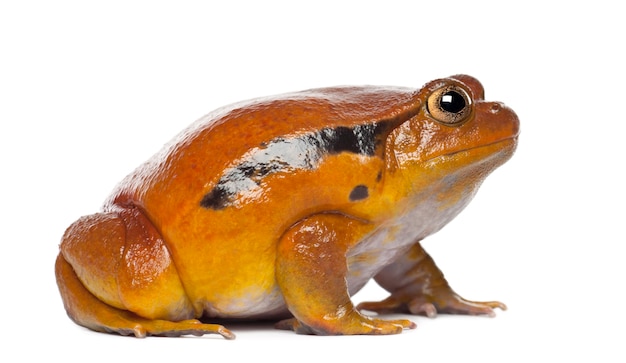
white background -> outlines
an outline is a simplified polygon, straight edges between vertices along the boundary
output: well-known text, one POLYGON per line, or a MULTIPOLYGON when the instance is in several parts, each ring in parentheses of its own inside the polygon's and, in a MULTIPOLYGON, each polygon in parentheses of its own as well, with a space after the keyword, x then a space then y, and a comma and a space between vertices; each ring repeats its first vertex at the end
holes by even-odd
MULTIPOLYGON (((435 361, 563 361, 578 357, 582 361, 615 362, 626 360, 624 349, 624 192, 625 66, 623 10, 609 1, 532 2, 433 1, 335 2, 230 1, 227 6, 209 2, 111 1, 3 1, 0 5, 0 93, 1 221, 0 361, 30 361, 34 355, 70 361, 240 361, 320 359, 435 361), (457 291, 469 299, 505 301, 510 308, 493 319, 455 316, 413 317, 419 328, 395 336, 314 337, 273 330, 270 325, 230 324, 238 339, 229 342, 218 337, 137 339, 94 333, 73 324, 66 316, 54 281, 53 264, 64 229, 77 217, 97 211, 114 185, 188 124, 217 107, 248 98, 323 86, 372 84, 418 87, 432 79, 465 72, 482 80, 488 99, 503 101, 518 113, 523 127, 517 154, 488 179, 471 205, 443 231, 423 242, 457 291)), ((382 299, 386 294, 370 284, 353 300, 382 299)))

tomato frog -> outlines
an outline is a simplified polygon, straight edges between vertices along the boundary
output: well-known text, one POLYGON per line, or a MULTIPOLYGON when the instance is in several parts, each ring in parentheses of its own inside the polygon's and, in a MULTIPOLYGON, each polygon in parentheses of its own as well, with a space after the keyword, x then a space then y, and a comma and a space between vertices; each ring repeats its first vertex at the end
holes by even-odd
POLYGON ((520 124, 514 112, 500 102, 485 102, 483 86, 471 76, 459 75, 428 82, 422 89, 370 86, 321 88, 246 101, 221 108, 196 121, 145 163, 121 181, 98 213, 82 217, 65 230, 55 268, 57 282, 68 316, 78 324, 93 330, 141 337, 219 334, 230 340, 235 334, 218 323, 226 319, 273 319, 278 328, 319 335, 394 334, 416 326, 406 319, 389 320, 362 312, 419 314, 433 317, 438 313, 493 315, 495 308, 507 309, 498 301, 479 302, 466 300, 453 291, 419 241, 440 230, 466 207, 485 178, 515 153, 520 124), (354 305, 350 298, 372 279, 391 294, 385 300, 354 305))

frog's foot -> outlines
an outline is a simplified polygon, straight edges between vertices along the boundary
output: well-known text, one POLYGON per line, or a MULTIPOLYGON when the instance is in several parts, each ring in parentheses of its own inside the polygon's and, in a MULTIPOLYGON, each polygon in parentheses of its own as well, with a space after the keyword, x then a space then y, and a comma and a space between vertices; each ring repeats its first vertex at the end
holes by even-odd
POLYGON ((103 302, 90 293, 79 280, 71 265, 59 254, 56 263, 56 275, 62 298, 68 314, 76 323, 92 330, 101 332, 116 333, 122 335, 133 335, 140 338, 148 336, 176 336, 191 335, 200 336, 206 334, 218 334, 227 339, 234 339, 235 335, 227 329, 220 325, 204 324, 196 319, 176 321, 149 319, 143 318, 129 311, 116 308, 103 302))
POLYGON ((477 302, 464 299, 453 291, 431 257, 427 254, 418 242, 414 244, 410 250, 391 265, 381 271, 375 278, 381 287, 392 293, 388 298, 380 302, 365 302, 358 305, 357 310, 366 310, 378 313, 407 313, 435 317, 438 313, 495 316, 494 309, 506 310, 506 305, 497 301, 477 302))
POLYGON ((220 325, 212 324, 205 324, 195 319, 186 320, 174 322, 163 320, 150 320, 138 318, 131 313, 129 318, 121 314, 119 321, 123 323, 114 328, 110 325, 101 327, 105 331, 122 335, 133 335, 139 338, 143 338, 147 336, 155 336, 178 337, 188 335, 201 336, 207 334, 218 334, 227 339, 235 339, 235 335, 231 331, 220 325))
POLYGON ((275 328, 283 330, 292 330, 298 334, 317 335, 382 335, 399 334, 405 329, 412 329, 416 328, 416 324, 408 320, 403 319, 397 320, 391 320, 373 319, 355 312, 358 318, 343 319, 344 323, 330 325, 326 327, 319 326, 314 328, 303 323, 294 318, 283 320, 275 324, 275 328))
POLYGON ((357 306, 357 310, 365 310, 375 312, 380 314, 395 313, 409 313, 417 315, 423 315, 433 318, 439 313, 450 314, 480 315, 495 316, 494 309, 498 308, 504 311, 507 308, 505 304, 497 301, 477 302, 464 299, 446 287, 442 289, 434 290, 429 294, 425 294, 410 297, 393 294, 385 300, 378 302, 363 302, 357 306))
POLYGON ((435 317, 437 313, 452 314, 477 315, 485 315, 494 318, 496 314, 494 309, 498 308, 504 311, 508 308, 504 303, 497 301, 480 302, 467 300, 455 294, 444 300, 442 299, 435 301, 422 297, 411 300, 408 304, 408 308, 411 313, 416 315, 421 314, 431 317, 435 317))

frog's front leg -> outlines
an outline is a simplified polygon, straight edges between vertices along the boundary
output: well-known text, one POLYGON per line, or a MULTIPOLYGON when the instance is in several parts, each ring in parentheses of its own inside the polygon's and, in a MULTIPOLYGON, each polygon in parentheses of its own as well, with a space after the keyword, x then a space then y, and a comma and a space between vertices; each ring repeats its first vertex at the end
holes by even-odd
POLYGON ((295 318, 278 323, 277 328, 290 329, 303 334, 336 335, 379 334, 396 334, 407 328, 414 328, 415 324, 407 320, 394 320, 388 321, 369 318, 356 310, 349 297, 346 279, 347 270, 346 251, 357 242, 372 226, 339 214, 319 214, 301 221, 284 234, 279 244, 276 265, 276 277, 288 307, 295 318))
POLYGON ((494 308, 499 308, 506 311, 506 305, 497 301, 479 302, 467 300, 461 297, 452 290, 444 277, 442 272, 438 269, 433 260, 424 250, 419 243, 415 243, 407 254, 403 255, 391 265, 382 270, 375 278, 376 282, 392 294, 388 298, 380 302, 364 302, 358 305, 357 309, 372 311, 379 313, 408 313, 425 315, 429 317, 435 317, 437 313, 480 315, 495 316, 494 308))

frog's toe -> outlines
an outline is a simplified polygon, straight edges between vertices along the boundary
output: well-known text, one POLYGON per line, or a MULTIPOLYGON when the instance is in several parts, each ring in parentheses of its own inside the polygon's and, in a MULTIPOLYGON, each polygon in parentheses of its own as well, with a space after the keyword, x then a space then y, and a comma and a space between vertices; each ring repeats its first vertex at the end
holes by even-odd
POLYGON ((378 302, 362 302, 356 306, 357 311, 370 311, 379 314, 403 313, 407 310, 403 308, 403 303, 391 296, 386 299, 378 302))
POLYGON ((315 335, 316 333, 314 330, 294 318, 282 320, 275 324, 275 329, 285 330, 289 330, 293 331, 298 334, 309 335, 315 335))
MULTIPOLYGON (((391 325, 393 326, 390 331, 394 331, 398 333, 402 333, 402 330, 409 329, 414 329, 418 326, 414 322, 406 319, 390 320, 382 320, 378 319, 374 321, 376 321, 385 325, 391 325)), ((381 334, 387 334, 383 329, 381 334)))
POLYGON ((438 313, 451 314, 478 315, 483 315, 493 317, 496 315, 494 309, 506 310, 507 306, 503 302, 495 301, 479 302, 466 300, 455 294, 446 299, 438 299, 438 301, 431 302, 423 298, 418 298, 414 299, 408 303, 408 308, 411 313, 417 315, 425 315, 431 318, 435 317, 438 313))
POLYGON ((281 330, 294 330, 296 325, 297 321, 294 317, 289 319, 285 319, 278 322, 274 325, 275 328, 281 330))
POLYGON ((408 305, 409 310, 411 314, 418 315, 424 315, 430 318, 433 318, 437 316, 437 309, 434 304, 430 303, 425 303, 421 301, 416 301, 409 304, 408 305))

